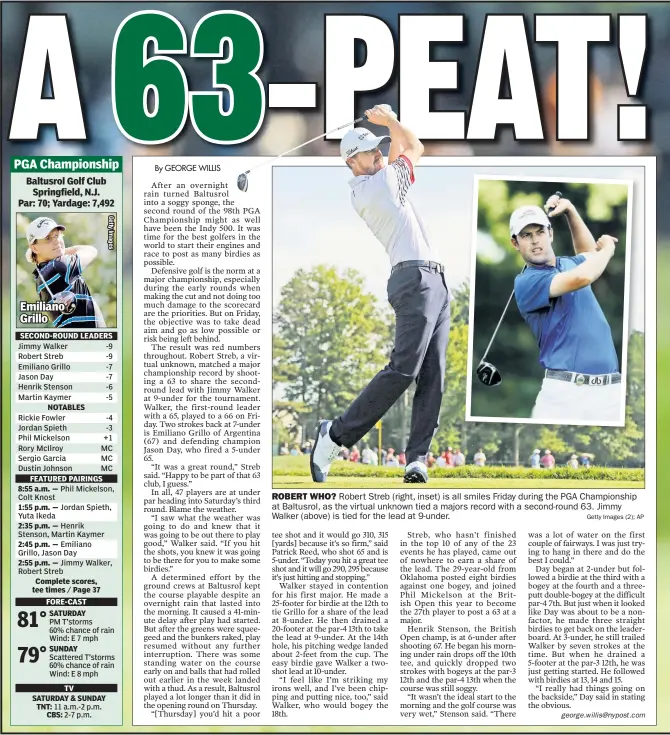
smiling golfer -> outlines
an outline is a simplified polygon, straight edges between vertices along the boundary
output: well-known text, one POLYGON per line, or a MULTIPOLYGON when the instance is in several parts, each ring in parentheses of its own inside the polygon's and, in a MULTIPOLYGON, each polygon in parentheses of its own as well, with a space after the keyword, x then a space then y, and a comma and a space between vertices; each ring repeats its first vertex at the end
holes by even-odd
POLYGON ((340 153, 355 177, 350 181, 352 206, 385 248, 390 260, 391 272, 387 288, 388 298, 396 317, 395 344, 388 365, 377 374, 341 417, 319 423, 310 462, 312 478, 316 482, 325 482, 331 464, 343 447, 351 447, 367 434, 411 384, 416 381, 409 440, 406 450, 407 463, 404 482, 427 482, 426 455, 437 427, 444 386, 445 365, 450 323, 449 293, 444 276, 444 270, 428 240, 424 227, 407 194, 414 181, 414 167, 423 153, 423 146, 413 133, 400 123, 388 106, 377 106, 365 113, 371 123, 388 127, 391 140, 387 166, 378 146, 390 136, 375 137, 368 129, 356 128, 346 133, 341 142, 340 153))
POLYGON ((49 218, 42 217, 30 222, 26 234, 28 245, 26 256, 27 260, 35 265, 33 273, 38 298, 46 304, 56 304, 64 306, 62 311, 49 311, 53 327, 89 329, 106 327, 102 313, 91 294, 83 276, 83 270, 97 257, 97 249, 92 246, 73 246, 66 248, 63 239, 64 226, 49 218))
POLYGON ((514 291, 519 310, 535 336, 540 350, 539 361, 545 371, 545 376, 532 413, 532 418, 552 422, 600 424, 620 421, 623 395, 619 364, 609 324, 591 288, 591 284, 601 276, 615 252, 616 238, 604 235, 596 242, 572 203, 555 194, 546 201, 545 210, 536 206, 520 207, 510 217, 510 233, 513 246, 519 251, 528 266, 516 278, 514 291), (575 256, 555 256, 553 248, 553 230, 551 221, 563 213, 566 217, 572 237, 575 256))

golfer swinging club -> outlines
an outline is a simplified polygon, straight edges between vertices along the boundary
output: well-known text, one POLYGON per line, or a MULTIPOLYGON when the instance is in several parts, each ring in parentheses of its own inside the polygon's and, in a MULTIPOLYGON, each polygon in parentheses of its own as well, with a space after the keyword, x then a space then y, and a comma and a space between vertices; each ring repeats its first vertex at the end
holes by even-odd
POLYGON ((28 244, 26 259, 36 266, 33 274, 39 299, 44 303, 61 304, 66 307, 64 311, 49 311, 53 327, 82 328, 102 328, 106 326, 101 311, 93 298, 83 277, 82 272, 97 256, 97 248, 90 246, 74 246, 65 248, 63 237, 65 227, 46 217, 42 217, 30 222, 26 233, 28 244))
POLYGON ((312 478, 315 482, 325 482, 332 462, 342 447, 351 447, 367 434, 411 384, 416 380, 416 390, 413 402, 410 435, 406 451, 407 461, 404 482, 428 482, 426 455, 437 427, 444 388, 445 365, 450 323, 450 296, 444 277, 444 268, 428 241, 424 226, 408 197, 408 191, 414 180, 414 167, 423 154, 423 145, 412 132, 400 123, 391 109, 385 105, 375 107, 364 114, 371 123, 388 127, 391 140, 387 166, 378 146, 390 136, 375 137, 367 128, 353 128, 341 140, 340 153, 354 175, 350 182, 353 207, 387 251, 392 267, 387 289, 389 301, 396 315, 395 342, 389 364, 377 374, 341 417, 319 423, 310 463, 312 478))
POLYGON ((545 210, 536 206, 520 207, 510 217, 510 233, 513 246, 519 251, 528 266, 515 279, 515 296, 520 312, 536 337, 540 351, 539 360, 545 371, 545 376, 532 413, 532 419, 581 423, 617 422, 621 420, 622 385, 617 356, 608 322, 591 288, 591 284, 601 276, 615 252, 616 239, 605 234, 596 241, 571 202, 554 194, 546 201, 545 210), (557 257, 553 250, 553 231, 551 220, 565 214, 571 234, 575 256, 557 257))

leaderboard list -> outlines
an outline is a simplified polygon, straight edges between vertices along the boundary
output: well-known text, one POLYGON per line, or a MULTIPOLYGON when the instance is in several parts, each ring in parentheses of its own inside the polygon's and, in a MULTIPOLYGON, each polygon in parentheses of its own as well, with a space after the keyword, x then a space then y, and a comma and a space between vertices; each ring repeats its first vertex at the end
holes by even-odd
POLYGON ((11 726, 98 726, 122 724, 122 492, 121 361, 122 205, 123 185, 122 158, 111 157, 29 157, 12 159, 11 178, 12 222, 11 294, 13 319, 11 356, 12 486, 11 509, 11 726))

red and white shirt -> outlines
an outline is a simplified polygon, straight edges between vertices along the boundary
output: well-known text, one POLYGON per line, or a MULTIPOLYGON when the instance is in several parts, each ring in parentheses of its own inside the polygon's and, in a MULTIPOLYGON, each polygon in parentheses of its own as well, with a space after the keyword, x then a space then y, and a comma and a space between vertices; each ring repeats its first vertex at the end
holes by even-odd
POLYGON ((424 225, 407 196, 409 188, 415 182, 412 162, 402 154, 396 160, 373 175, 357 176, 349 182, 352 188, 351 199, 354 208, 387 251, 392 267, 401 262, 411 260, 438 260, 436 252, 431 249, 424 225))

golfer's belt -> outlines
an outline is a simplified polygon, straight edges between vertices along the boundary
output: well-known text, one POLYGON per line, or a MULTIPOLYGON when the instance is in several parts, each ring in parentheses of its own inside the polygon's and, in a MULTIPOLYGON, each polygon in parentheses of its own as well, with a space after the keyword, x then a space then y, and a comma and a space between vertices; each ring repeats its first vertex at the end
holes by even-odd
POLYGON ((399 270, 410 267, 426 267, 438 273, 442 273, 444 271, 444 267, 441 263, 425 260, 411 260, 407 261, 403 261, 393 266, 391 272, 392 274, 399 270))
POLYGON ((545 378, 573 383, 577 385, 588 385, 592 386, 596 385, 601 386, 611 384, 616 384, 621 382, 621 374, 619 373, 596 375, 583 374, 569 371, 551 370, 545 370, 545 378))

